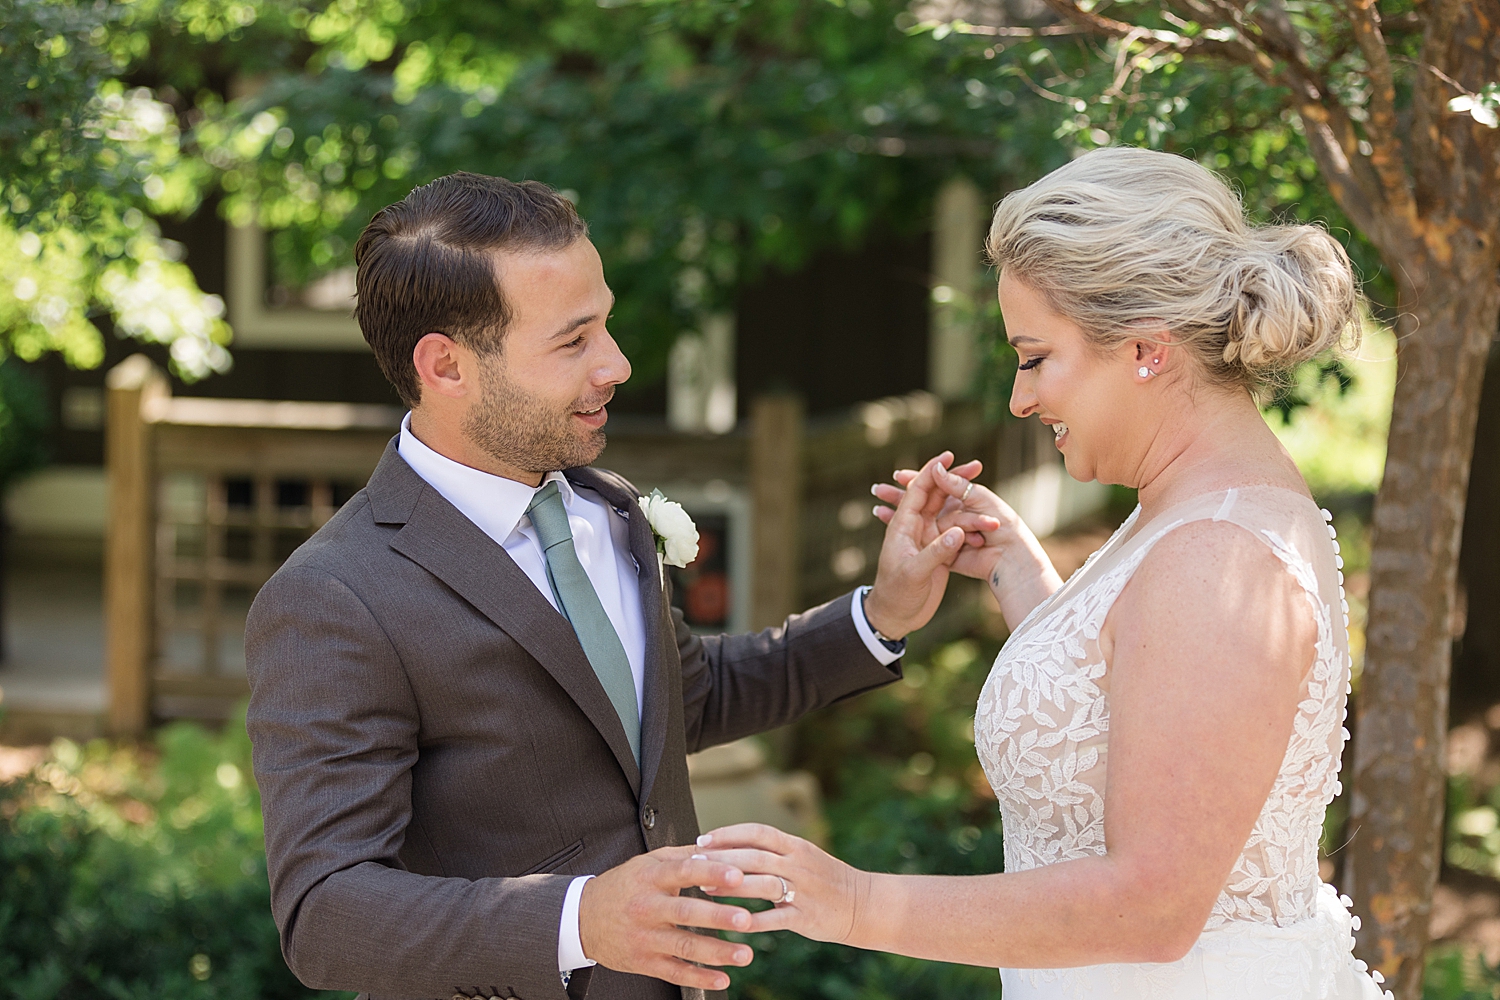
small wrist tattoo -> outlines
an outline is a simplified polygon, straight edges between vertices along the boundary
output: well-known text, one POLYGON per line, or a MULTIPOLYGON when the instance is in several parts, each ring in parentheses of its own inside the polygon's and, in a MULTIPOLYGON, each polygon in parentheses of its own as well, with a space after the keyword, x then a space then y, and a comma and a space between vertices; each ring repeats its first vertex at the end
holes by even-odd
POLYGON ((990 574, 989 581, 992 588, 999 588, 1000 584, 1000 573, 997 566, 990 574))

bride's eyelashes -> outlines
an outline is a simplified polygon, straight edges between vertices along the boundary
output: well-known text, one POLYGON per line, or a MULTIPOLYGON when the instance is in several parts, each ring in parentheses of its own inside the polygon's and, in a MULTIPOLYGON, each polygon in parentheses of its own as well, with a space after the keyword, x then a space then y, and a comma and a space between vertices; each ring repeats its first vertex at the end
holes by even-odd
POLYGON ((1040 355, 1029 359, 1018 366, 1018 371, 1029 371, 1039 366, 1043 359, 1040 355))

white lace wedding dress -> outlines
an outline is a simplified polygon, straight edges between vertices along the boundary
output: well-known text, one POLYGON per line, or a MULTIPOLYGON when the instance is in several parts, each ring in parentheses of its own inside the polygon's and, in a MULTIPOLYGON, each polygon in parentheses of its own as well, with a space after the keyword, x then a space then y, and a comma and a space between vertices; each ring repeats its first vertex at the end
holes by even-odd
POLYGON ((1318 850, 1325 808, 1337 793, 1350 662, 1338 548, 1326 515, 1301 494, 1274 487, 1249 487, 1206 495, 1176 506, 1141 526, 1139 508, 1061 589, 1027 616, 1002 649, 980 696, 975 722, 976 747, 1002 813, 1006 870, 1018 871, 1106 852, 1104 825, 1109 722, 1109 671, 1097 640, 1109 610, 1146 554, 1168 531, 1202 519, 1233 522, 1264 543, 1302 587, 1315 616, 1318 642, 1279 775, 1198 942, 1182 960, 1167 964, 1106 964, 1064 969, 1001 969, 1004 1000, 1061 1000, 1067 998, 1135 1000, 1379 1000, 1383 991, 1354 957, 1349 901, 1319 879, 1318 850))

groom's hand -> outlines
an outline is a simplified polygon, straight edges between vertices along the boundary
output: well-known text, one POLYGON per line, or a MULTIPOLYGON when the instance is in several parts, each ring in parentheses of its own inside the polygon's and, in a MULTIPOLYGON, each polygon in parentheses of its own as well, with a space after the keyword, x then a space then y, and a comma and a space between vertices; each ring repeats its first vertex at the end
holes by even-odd
POLYGON ((613 970, 658 978, 680 986, 722 991, 730 985, 727 973, 699 966, 748 966, 754 955, 749 946, 695 933, 685 927, 748 932, 752 917, 746 909, 679 894, 683 888, 702 887, 709 892, 725 894, 743 884, 744 873, 730 865, 693 857, 694 847, 662 848, 639 856, 588 881, 582 892, 579 909, 580 943, 587 958, 613 970))
MULTIPOLYGON (((928 462, 909 482, 888 520, 874 584, 863 605, 869 624, 888 639, 899 639, 928 623, 942 600, 952 564, 965 542, 967 532, 975 529, 966 522, 940 530, 937 523, 951 499, 935 480, 936 475, 953 475, 972 481, 983 470, 978 460, 951 467, 955 457, 947 451, 928 462)), ((886 500, 877 486, 876 495, 886 500)))

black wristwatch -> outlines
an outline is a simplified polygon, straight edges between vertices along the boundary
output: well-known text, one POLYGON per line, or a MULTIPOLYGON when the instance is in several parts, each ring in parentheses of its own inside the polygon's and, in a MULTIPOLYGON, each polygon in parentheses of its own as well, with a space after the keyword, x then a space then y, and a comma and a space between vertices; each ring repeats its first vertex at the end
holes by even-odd
POLYGON ((892 654, 904 654, 906 646, 905 639, 893 640, 884 636, 871 624, 865 611, 865 601, 872 588, 866 585, 861 591, 860 596, 861 612, 864 616, 866 622, 877 641, 892 654))

